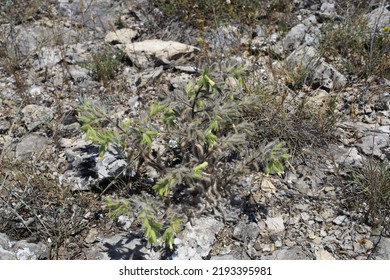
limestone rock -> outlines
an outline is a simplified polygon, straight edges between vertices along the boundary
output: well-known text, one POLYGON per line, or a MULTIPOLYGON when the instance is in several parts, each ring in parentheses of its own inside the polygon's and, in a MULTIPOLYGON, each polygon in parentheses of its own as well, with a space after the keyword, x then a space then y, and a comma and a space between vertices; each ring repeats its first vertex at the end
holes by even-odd
POLYGON ((39 153, 43 151, 45 149, 47 141, 47 138, 41 135, 36 133, 32 133, 23 138, 16 146, 16 159, 19 160, 24 160, 31 156, 35 153, 39 153))
POLYGON ((284 225, 282 216, 276 216, 278 217, 268 218, 267 218, 265 222, 270 232, 272 232, 276 233, 284 231, 285 228, 284 225))
POLYGON ((32 130, 37 127, 43 124, 46 124, 52 120, 53 116, 53 111, 49 108, 46 107, 33 104, 29 104, 22 109, 23 116, 23 120, 28 130, 32 130))
POLYGON ((107 33, 107 34, 105 37, 105 41, 109 43, 113 43, 127 44, 131 44, 133 39, 138 35, 138 32, 134 30, 126 28, 122 29, 121 29, 111 32, 107 33))
POLYGON ((209 254, 215 241, 216 235, 222 227, 223 223, 211 217, 204 217, 199 219, 195 219, 193 227, 189 222, 183 231, 178 235, 178 240, 174 243, 177 243, 177 249, 172 257, 175 260, 200 260, 209 254))
POLYGON ((261 259, 276 260, 309 260, 313 259, 309 256, 310 255, 301 249, 302 248, 296 247, 290 247, 292 248, 288 248, 275 251, 271 256, 268 256, 261 259))
POLYGON ((240 223, 236 225, 234 229, 233 236, 234 238, 243 242, 247 242, 253 240, 255 240, 259 234, 259 228, 257 224, 253 222, 248 224, 244 223, 240 223))
POLYGON ((290 52, 296 49, 302 43, 304 38, 307 31, 307 27, 303 24, 299 24, 295 26, 288 32, 283 41, 283 44, 284 50, 290 52))
POLYGON ((320 249, 320 250, 316 252, 316 260, 335 260, 334 256, 327 251, 323 249, 320 249))
POLYGON ((318 87, 322 87, 328 90, 335 89, 340 89, 346 85, 347 79, 338 71, 329 64, 321 60, 320 54, 318 52, 314 47, 310 46, 303 45, 299 47, 286 58, 285 62, 288 70, 291 71, 299 71, 303 73, 306 73, 309 80, 313 86, 318 87))
POLYGON ((390 22, 390 5, 380 5, 379 7, 375 9, 365 16, 367 20, 367 25, 369 29, 373 32, 378 32, 382 33, 385 26, 388 26, 390 22))
POLYGON ((192 46, 177 42, 173 41, 166 41, 155 39, 149 40, 127 44, 125 49, 128 56, 132 61, 135 64, 139 67, 144 68, 157 66, 163 64, 171 64, 175 61, 180 60, 186 60, 190 58, 193 54, 199 50, 198 48, 192 46))

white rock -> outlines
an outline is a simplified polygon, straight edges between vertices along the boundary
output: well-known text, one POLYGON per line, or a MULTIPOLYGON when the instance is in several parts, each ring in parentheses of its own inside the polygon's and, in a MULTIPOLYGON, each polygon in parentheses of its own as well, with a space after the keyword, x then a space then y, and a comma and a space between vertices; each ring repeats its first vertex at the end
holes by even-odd
POLYGON ((282 216, 276 216, 278 217, 268 218, 267 218, 265 222, 270 232, 274 232, 275 233, 284 231, 285 229, 282 216))
POLYGON ((316 259, 319 260, 335 260, 334 256, 327 251, 323 249, 321 249, 316 252, 316 259))
POLYGON ((155 39, 153 40, 148 40, 127 44, 125 49, 128 56, 137 66, 145 68, 148 67, 153 67, 157 64, 170 64, 174 61, 179 59, 191 57, 195 52, 200 51, 196 47, 173 41, 166 41, 155 39))
POLYGON ((301 217, 303 221, 308 221, 310 219, 310 215, 308 213, 304 212, 302 214, 301 212, 301 217))
POLYGON ((46 124, 52 120, 53 116, 53 112, 50 108, 33 104, 30 104, 25 106, 22 110, 23 116, 23 120, 28 130, 31 130, 42 124, 46 124))
POLYGON ((123 44, 127 44, 132 43, 132 41, 138 34, 139 33, 135 30, 124 28, 125 29, 121 29, 111 32, 107 33, 107 34, 105 37, 105 41, 109 43, 115 43, 117 42, 123 44))
POLYGON ((337 225, 341 225, 347 218, 347 216, 343 215, 339 215, 341 216, 337 216, 333 221, 333 223, 337 225))
POLYGON ((211 217, 201 218, 194 220, 194 226, 187 222, 185 229, 176 237, 182 241, 177 245, 177 249, 173 255, 171 259, 178 260, 200 260, 204 257, 208 255, 215 241, 215 237, 219 230, 222 228, 223 224, 222 222, 218 221, 211 217))
POLYGON ((34 61, 33 66, 36 70, 40 70, 46 68, 51 70, 52 68, 62 60, 62 53, 60 49, 58 48, 51 48, 43 47, 39 50, 38 55, 38 59, 34 61))

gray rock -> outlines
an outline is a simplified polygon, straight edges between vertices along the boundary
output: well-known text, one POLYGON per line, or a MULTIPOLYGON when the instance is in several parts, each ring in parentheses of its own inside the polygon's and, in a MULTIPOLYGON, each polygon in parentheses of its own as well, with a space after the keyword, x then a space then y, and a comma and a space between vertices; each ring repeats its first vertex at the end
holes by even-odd
POLYGON ((193 66, 181 66, 179 65, 174 67, 175 69, 180 71, 183 72, 192 74, 197 73, 197 68, 193 66))
POLYGON ((270 256, 263 257, 262 259, 267 260, 311 260, 313 259, 308 253, 304 251, 299 247, 290 247, 292 248, 278 250, 274 251, 272 255, 270 256))
POLYGON ((317 24, 317 20, 315 15, 310 15, 309 17, 304 20, 303 21, 302 23, 307 27, 309 28, 317 24))
POLYGON ((211 39, 211 48, 218 52, 223 52, 228 51, 240 45, 240 34, 238 29, 236 26, 229 25, 227 26, 217 27, 216 34, 211 39))
POLYGON ((303 45, 299 47, 286 58, 285 62, 288 70, 291 71, 299 71, 306 74, 309 82, 316 87, 322 87, 329 90, 332 89, 340 89, 346 85, 347 79, 339 72, 327 63, 321 60, 318 52, 315 48, 310 46, 303 45))
POLYGON ((17 242, 16 242, 12 248, 12 251, 16 253, 16 258, 19 260, 32 260, 47 259, 49 255, 49 248, 44 244, 40 242, 36 244, 27 242, 28 241, 22 240, 17 242))
MULTIPOLYGON (((364 158, 360 155, 358 151, 355 147, 349 148, 347 148, 343 146, 339 146, 332 144, 329 147, 329 153, 332 155, 333 159, 337 164, 341 164, 341 165, 353 167, 353 166, 358 167, 362 167, 363 165, 364 158)), ((330 163, 331 165, 334 163, 330 163)))
POLYGON ((111 149, 105 153, 102 159, 103 160, 97 160, 96 166, 98 177, 100 180, 109 178, 113 178, 120 174, 126 167, 127 165, 126 161, 118 157, 121 157, 117 154, 119 153, 113 153, 111 149))
POLYGON ((42 106, 31 104, 26 106, 22 109, 23 117, 23 121, 25 124, 28 130, 30 130, 30 131, 43 124, 47 124, 49 122, 53 119, 53 111, 49 108, 42 106))
POLYGON ((139 78, 136 83, 136 86, 139 87, 143 87, 146 85, 151 83, 160 76, 163 72, 163 66, 159 66, 159 67, 152 68, 144 70, 139 76, 139 78))
POLYGON ((85 251, 87 258, 93 260, 158 260, 161 256, 159 251, 156 252, 147 248, 146 243, 139 238, 133 236, 128 234, 118 234, 112 236, 102 237, 98 237, 99 242, 90 248, 85 251))
POLYGON ((329 90, 334 89, 339 89, 345 86, 347 82, 347 78, 343 75, 332 66, 329 64, 323 61, 320 62, 315 68, 314 74, 311 78, 312 82, 313 83, 324 88, 329 90))
POLYGON ((321 37, 322 39, 323 35, 319 27, 315 26, 312 26, 306 34, 304 40, 304 44, 308 46, 311 46, 318 47, 321 42, 321 37))
POLYGON ((124 28, 125 29, 121 29, 111 32, 107 33, 106 37, 105 35, 105 40, 107 43, 111 43, 113 44, 117 43, 124 44, 131 44, 133 39, 138 35, 138 32, 137 31, 132 29, 124 28))
POLYGON ((304 212, 302 214, 301 212, 301 217, 303 221, 308 221, 310 219, 310 215, 308 213, 304 212))
POLYGON ((248 244, 248 247, 246 251, 247 255, 251 258, 249 259, 257 259, 258 255, 258 252, 257 251, 252 245, 248 244))
POLYGON ((0 246, 0 260, 17 260, 16 254, 13 252, 8 251, 3 249, 0 246))
POLYGON ((92 79, 92 78, 89 74, 89 70, 88 70, 77 65, 71 65, 68 67, 68 71, 74 83, 77 84, 87 81, 92 79))
POLYGON ((185 73, 181 73, 181 74, 173 76, 170 80, 171 86, 175 88, 181 88, 186 85, 188 85, 189 81, 192 79, 192 75, 185 73))
POLYGON ((265 222, 267 226, 269 231, 275 233, 281 232, 285 230, 285 229, 282 216, 276 216, 278 217, 268 218, 267 218, 265 222))
POLYGON ((214 243, 216 234, 222 229, 223 223, 211 217, 202 217, 194 220, 194 226, 188 223, 183 231, 178 234, 176 244, 177 244, 177 248, 176 252, 172 255, 172 260, 200 260, 208 255, 211 250, 214 243))
POLYGON ((385 26, 388 26, 390 22, 390 5, 386 4, 388 5, 381 5, 377 8, 372 11, 364 17, 367 19, 367 27, 371 30, 371 34, 370 35, 377 32, 382 33, 385 26))
POLYGON ((10 122, 4 119, 0 119, 0 134, 2 134, 8 131, 11 125, 10 122))
POLYGON ((124 230, 128 230, 131 226, 134 220, 134 217, 130 217, 126 215, 120 215, 117 220, 118 225, 122 227, 124 230))
POLYGON ((62 52, 59 48, 55 48, 43 47, 38 52, 38 58, 33 62, 33 66, 36 70, 49 69, 51 70, 54 66, 58 64, 63 58, 62 56, 62 52))
POLYGON ((199 49, 195 47, 177 42, 173 41, 166 41, 154 39, 155 40, 148 40, 127 44, 125 50, 128 56, 132 61, 135 64, 139 67, 142 68, 154 67, 160 64, 171 64, 176 61, 180 60, 182 62, 187 60, 191 58, 199 49))
POLYGON ((109 180, 121 175, 128 165, 115 148, 111 146, 107 147, 106 152, 101 160, 98 158, 99 148, 96 146, 89 144, 82 140, 72 144, 74 146, 66 150, 66 156, 68 164, 68 169, 64 174, 60 176, 60 185, 71 185, 73 190, 88 190, 95 184, 105 179, 109 180))
POLYGON ((375 134, 377 135, 372 135, 366 136, 361 139, 361 143, 358 143, 357 146, 361 148, 363 153, 369 156, 372 155, 376 156, 382 159, 386 159, 386 156, 382 150, 383 149, 388 148, 390 145, 390 139, 388 134, 375 134))
POLYGON ((10 250, 11 246, 12 248, 12 243, 6 234, 0 233, 0 248, 2 248, 4 250, 10 250))
POLYGON ((91 35, 87 33, 93 33, 94 38, 102 39, 105 33, 104 30, 110 30, 113 22, 117 19, 119 14, 123 11, 123 7, 120 7, 120 3, 115 1, 99 0, 75 0, 73 1, 61 1, 58 4, 60 13, 70 19, 71 19, 72 24, 85 28, 85 30, 91 31, 93 32, 84 32, 83 36, 91 35))
POLYGON ((211 260, 235 260, 234 256, 229 254, 228 255, 224 255, 214 256, 209 259, 211 260))
POLYGON ((381 238, 375 252, 374 253, 374 258, 377 260, 390 260, 390 238, 382 237, 381 238))
POLYGON ((346 220, 347 222, 347 216, 343 215, 339 215, 341 216, 337 216, 333 221, 334 224, 339 225, 343 224, 346 220))
POLYGON ((336 14, 335 4, 332 0, 328 2, 327 1, 323 2, 320 8, 321 16, 327 18, 333 18, 336 14))
POLYGON ((380 133, 385 133, 390 135, 390 125, 386 125, 378 127, 378 131, 382 132, 380 133))
POLYGON ((22 139, 16 146, 16 159, 19 160, 24 160, 33 155, 34 154, 38 154, 43 151, 46 147, 47 142, 47 138, 43 136, 36 133, 31 133, 33 134, 29 134, 22 139))
POLYGON ((233 233, 233 237, 241 241, 246 243, 250 241, 253 241, 258 237, 259 233, 259 228, 257 224, 255 223, 251 223, 247 224, 243 222, 239 222, 235 227, 233 233))
POLYGON ((292 52, 294 50, 299 46, 302 44, 303 40, 308 29, 305 25, 301 23, 293 27, 287 34, 283 40, 283 46, 284 50, 288 52, 292 52))

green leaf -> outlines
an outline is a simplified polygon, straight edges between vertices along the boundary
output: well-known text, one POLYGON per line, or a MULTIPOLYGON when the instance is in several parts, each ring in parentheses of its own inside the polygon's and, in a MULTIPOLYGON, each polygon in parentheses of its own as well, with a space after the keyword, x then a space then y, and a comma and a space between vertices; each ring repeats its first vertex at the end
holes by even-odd
POLYGON ((166 178, 158 181, 152 188, 161 196, 166 196, 169 194, 170 188, 171 187, 174 185, 175 181, 173 178, 167 179, 166 178))
POLYGON ((149 113, 149 117, 152 117, 162 112, 166 109, 167 106, 165 104, 155 103, 151 108, 150 112, 149 113))
POLYGON ((203 163, 198 165, 193 168, 193 173, 194 177, 199 179, 200 178, 201 178, 205 168, 208 166, 208 162, 203 162, 203 163))
POLYGON ((112 218, 116 218, 125 213, 129 211, 131 205, 129 200, 119 200, 117 197, 115 200, 109 197, 107 197, 106 200, 106 204, 110 211, 110 215, 112 218))
POLYGON ((205 139, 207 144, 209 144, 212 148, 217 142, 218 137, 209 130, 207 130, 205 134, 205 139))
POLYGON ((149 131, 142 133, 142 141, 146 144, 147 144, 150 150, 152 149, 152 136, 156 136, 158 133, 159 132, 152 131, 149 131))
POLYGON ((175 234, 176 234, 181 230, 181 226, 182 222, 176 215, 173 215, 170 219, 170 223, 169 227, 167 227, 162 236, 162 241, 169 245, 169 246, 172 251, 173 248, 174 238, 175 234))
POLYGON ((102 159, 106 151, 106 145, 100 145, 99 148, 99 152, 98 156, 100 160, 102 159))
POLYGON ((155 218, 149 210, 150 209, 144 209, 140 216, 143 220, 143 225, 145 229, 145 235, 148 241, 148 246, 150 246, 157 243, 157 240, 160 236, 160 232, 162 229, 162 224, 155 221, 155 218))
POLYGON ((215 82, 206 74, 203 75, 203 76, 205 80, 206 83, 208 84, 212 87, 216 86, 215 85, 215 82))
POLYGON ((131 119, 128 120, 123 123, 123 127, 126 131, 129 127, 130 129, 130 126, 135 122, 131 119))
POLYGON ((165 231, 162 236, 162 241, 168 244, 171 250, 173 250, 174 235, 172 227, 168 227, 165 231))
POLYGON ((174 120, 175 120, 176 115, 175 111, 171 108, 169 108, 167 112, 165 112, 162 118, 163 122, 166 126, 171 126, 171 127, 175 126, 174 120))
POLYGON ((220 116, 216 115, 212 121, 211 121, 209 126, 209 130, 214 131, 218 131, 220 129, 219 122, 223 119, 220 116))

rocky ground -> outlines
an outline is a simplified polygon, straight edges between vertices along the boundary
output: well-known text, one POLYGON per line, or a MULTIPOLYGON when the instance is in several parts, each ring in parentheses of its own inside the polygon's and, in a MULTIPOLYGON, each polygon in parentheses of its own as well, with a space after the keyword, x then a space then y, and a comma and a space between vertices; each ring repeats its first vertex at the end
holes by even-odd
MULTIPOLYGON (((0 233, 0 259, 319 259, 390 259, 389 191, 390 127, 390 86, 388 62, 378 72, 359 74, 342 67, 348 55, 331 56, 323 39, 329 28, 345 24, 346 14, 341 5, 325 0, 291 1, 286 30, 270 19, 251 26, 235 23, 200 29, 184 20, 166 15, 162 8, 143 0, 52 0, 43 5, 26 5, 21 1, 9 1, 1 8, 0 31, 0 233), (118 176, 128 164, 115 150, 109 150, 100 160, 98 145, 85 140, 77 110, 81 100, 86 98, 110 108, 111 114, 123 118, 137 116, 148 108, 161 89, 170 90, 198 76, 200 67, 220 60, 233 60, 243 65, 250 74, 248 81, 269 88, 275 96, 282 96, 293 105, 297 99, 316 115, 323 115, 331 110, 333 122, 325 123, 323 133, 307 131, 298 119, 279 120, 289 133, 303 137, 289 137, 303 143, 296 143, 282 175, 272 175, 256 172, 237 180, 234 193, 224 206, 224 220, 215 214, 206 212, 185 223, 175 238, 173 251, 158 245, 149 249, 138 218, 125 214, 111 220, 105 197, 129 198, 133 188, 146 189, 156 175, 152 169, 143 177, 133 173, 132 180, 119 182, 118 176), (365 180, 353 179, 352 173, 365 180)), ((390 6, 373 0, 373 4, 364 11, 369 36, 374 34, 389 43, 390 6)), ((389 61, 389 46, 383 46, 379 62, 389 61)))

